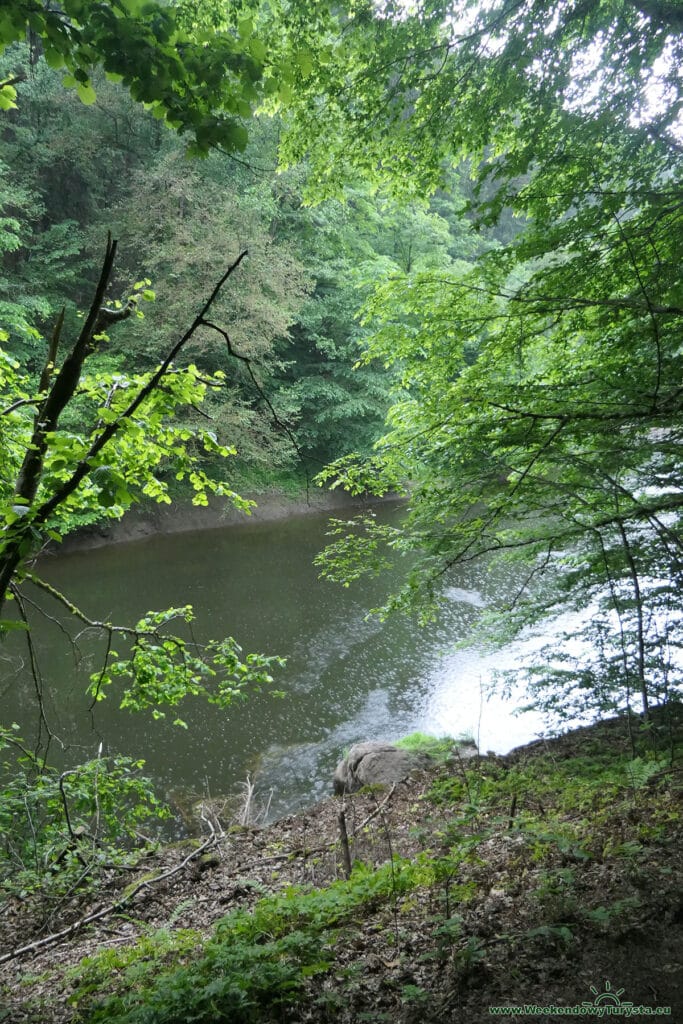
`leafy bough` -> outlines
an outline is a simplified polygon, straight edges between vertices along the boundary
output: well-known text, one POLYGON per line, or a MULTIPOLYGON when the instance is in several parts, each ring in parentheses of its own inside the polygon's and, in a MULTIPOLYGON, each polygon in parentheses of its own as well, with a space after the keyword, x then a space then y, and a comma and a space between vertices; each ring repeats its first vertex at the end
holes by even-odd
MULTIPOLYGON (((91 707, 106 698, 108 688, 117 678, 126 682, 120 697, 120 708, 136 711, 151 711, 153 719, 165 718, 162 706, 175 707, 187 696, 203 696, 211 703, 224 708, 236 699, 245 699, 248 692, 257 692, 273 683, 272 669, 284 665, 282 658, 254 653, 242 657, 242 649, 232 636, 204 644, 165 632, 163 628, 172 622, 192 623, 195 617, 191 605, 147 612, 133 627, 91 619, 62 593, 34 573, 27 573, 26 581, 58 602, 89 629, 96 630, 106 635, 106 653, 100 669, 91 675, 88 691, 92 699, 91 707), (129 651, 122 657, 111 645, 117 636, 129 645, 129 651)), ((186 723, 177 716, 173 723, 186 728, 186 723)), ((282 696, 282 691, 270 691, 276 696, 282 696)))
MULTIPOLYGON (((223 708, 250 689, 272 684, 271 670, 282 660, 258 654, 244 655, 232 636, 203 645, 168 632, 170 622, 183 621, 191 632, 191 606, 149 612, 132 627, 93 619, 35 573, 34 560, 48 539, 55 541, 89 516, 117 518, 141 496, 168 503, 168 489, 158 470, 163 466, 173 467, 177 479, 188 478, 194 490, 194 504, 208 504, 208 493, 225 497, 247 513, 251 505, 222 482, 210 478, 195 464, 198 447, 227 458, 235 450, 218 442, 215 432, 177 422, 177 412, 184 407, 200 405, 209 387, 224 387, 225 372, 205 376, 193 365, 182 367, 176 362, 198 329, 207 324, 208 311, 247 254, 244 250, 227 269, 188 328, 152 373, 131 378, 87 373, 90 357, 108 340, 107 331, 136 312, 138 300, 154 298, 145 280, 127 302, 106 302, 118 245, 109 237, 97 288, 79 333, 59 367, 58 356, 64 330, 64 315, 59 316, 37 386, 22 374, 16 361, 0 350, 0 451, 4 457, 0 481, 0 610, 11 599, 19 614, 0 621, 0 633, 15 628, 25 629, 35 675, 36 652, 30 635, 28 606, 46 614, 42 602, 46 594, 75 620, 104 634, 107 646, 103 663, 90 682, 93 704, 103 699, 114 679, 125 681, 120 706, 163 717, 162 705, 177 706, 186 695, 204 696, 223 708), (63 423, 73 415, 90 425, 76 433, 63 423), (114 647, 115 638, 122 638, 129 648, 121 657, 114 647)), ((41 687, 37 687, 43 724, 51 736, 42 708, 41 687)))

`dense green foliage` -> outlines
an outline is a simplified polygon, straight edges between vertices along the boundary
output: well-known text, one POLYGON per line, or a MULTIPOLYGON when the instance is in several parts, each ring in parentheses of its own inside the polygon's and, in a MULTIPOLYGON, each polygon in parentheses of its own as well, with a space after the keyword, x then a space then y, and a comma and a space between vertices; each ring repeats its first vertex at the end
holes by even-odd
MULTIPOLYGON (((169 3, 10 0, 0 13, 0 603, 2 631, 27 628, 26 603, 49 598, 108 637, 106 662, 92 677, 93 698, 117 691, 122 705, 159 714, 192 692, 222 705, 271 680, 272 657, 242 654, 232 637, 200 649, 168 624, 192 620, 189 607, 152 612, 131 626, 97 622, 42 582, 31 564, 45 543, 100 517, 120 517, 134 501, 168 501, 179 490, 203 505, 212 493, 246 509, 233 483, 323 468, 319 479, 360 494, 404 488, 410 509, 401 527, 378 526, 372 516, 332 526, 333 542, 321 562, 324 574, 347 585, 408 552, 413 569, 385 606, 431 612, 450 570, 476 559, 517 562, 520 590, 510 606, 491 609, 483 624, 497 639, 518 636, 551 615, 566 635, 528 669, 533 700, 561 716, 640 705, 643 716, 680 691, 682 440, 683 178, 680 78, 683 24, 678 6, 662 0, 505 0, 403 4, 169 3)), ((66 857, 73 875, 80 863, 66 781, 23 750, 19 773, 4 792, 10 808, 24 807, 27 837, 43 800, 46 842, 30 859, 24 838, 6 847, 8 871, 19 865, 25 890, 66 857)), ((277 969, 262 993, 231 987, 244 962, 219 939, 211 952, 226 959, 226 991, 205 995, 207 963, 181 977, 183 993, 249 1013, 302 983, 290 955, 318 969, 327 921, 309 948, 290 918, 272 951, 277 969)), ((105 790, 100 760, 82 767, 84 821, 105 790)), ((129 766, 114 763, 107 793, 121 793, 106 818, 111 825, 138 791, 120 784, 129 766)), ((634 791, 651 767, 634 756, 629 769, 634 791)), ((568 837, 573 857, 587 856, 588 838, 568 837)), ((128 1006, 123 1000, 120 1020, 147 1019, 128 1006)))
MULTIPOLYGON (((83 965, 75 1001, 79 1003, 101 987, 103 974, 122 969, 135 987, 88 1009, 88 1020, 134 1024, 172 1022, 185 1017, 201 1022, 230 1021, 241 1024, 259 1021, 279 1007, 292 1006, 308 978, 331 969, 331 944, 339 928, 350 925, 367 905, 386 903, 415 884, 417 872, 409 863, 396 863, 374 872, 359 864, 350 880, 336 883, 320 891, 297 888, 259 900, 252 912, 236 911, 219 921, 200 958, 191 960, 181 971, 172 965, 159 973, 159 952, 179 952, 176 939, 165 950, 163 941, 153 947, 154 957, 143 971, 137 951, 125 950, 122 955, 100 956, 83 965)), ((187 943, 188 936, 181 936, 186 955, 200 939, 187 943)))
MULTIPOLYGON (((444 257, 464 233, 458 223, 420 205, 406 210, 358 185, 344 203, 334 200, 313 210, 302 205, 306 168, 274 177, 278 121, 254 120, 243 162, 225 154, 247 144, 233 115, 245 118, 263 86, 276 99, 275 43, 271 38, 266 84, 253 76, 262 46, 246 7, 232 25, 207 6, 200 26, 190 8, 135 7, 114 4, 89 18, 90 5, 67 4, 61 12, 17 4, 0 24, 0 78, 7 82, 2 128, 3 184, 0 188, 0 389, 1 505, 0 592, 3 631, 25 629, 35 607, 51 617, 59 606, 73 617, 74 629, 97 628, 107 637, 105 662, 93 672, 89 699, 100 701, 111 693, 122 707, 164 716, 188 695, 203 695, 221 707, 270 682, 276 659, 242 652, 231 636, 202 646, 191 642, 191 608, 151 611, 136 623, 98 622, 44 582, 31 562, 46 541, 103 518, 118 518, 135 502, 169 502, 177 493, 205 505, 212 494, 248 511, 233 483, 263 487, 289 473, 303 483, 328 460, 352 447, 367 451, 379 433, 389 400, 390 373, 382 366, 354 369, 367 333, 354 316, 363 296, 398 268, 444 257), (195 89, 200 49, 219 67, 227 48, 245 53, 242 79, 223 75, 219 87, 206 69, 203 90, 195 89), (194 137, 191 149, 219 148, 200 162, 186 160, 187 128, 194 137), (160 88, 173 61, 180 61, 170 97, 160 88), (135 51, 128 56, 122 35, 140 29, 135 51), (65 90, 61 66, 72 72, 78 87, 65 90), (121 84, 115 60, 131 59, 121 84), (31 26, 27 43, 21 42, 23 16, 31 26), (100 255, 109 232, 116 240, 100 255), (182 131, 167 133, 164 120, 182 131)), ((40 745, 46 755, 53 735, 39 695, 40 745)), ((50 826, 69 844, 68 820, 55 804, 50 826)), ((28 662, 37 678, 41 667, 28 631, 28 662)), ((281 35, 276 46, 291 57, 293 43, 281 35)), ((306 35, 312 26, 290 24, 291 32, 306 35)))
MULTIPOLYGON (((99 4, 88 0, 66 0, 57 7, 45 6, 37 0, 10 0, 0 16, 0 47, 29 38, 34 63, 41 55, 52 69, 64 69, 63 86, 74 88, 83 104, 94 104, 98 98, 92 80, 95 69, 102 68, 111 80, 121 83, 136 102, 144 103, 158 120, 193 137, 189 149, 193 154, 206 155, 211 147, 219 146, 228 152, 245 150, 248 135, 245 123, 265 96, 287 97, 297 71, 303 76, 310 62, 295 24, 292 39, 283 31, 285 10, 276 4, 242 3, 233 6, 206 2, 199 11, 195 3, 161 3, 150 0, 115 0, 99 4)), ((0 80, 0 110, 17 107, 17 86, 26 76, 20 70, 0 80)))
MULTIPOLYGON (((359 325, 354 314, 375 283, 410 265, 438 262, 439 254, 468 247, 453 208, 428 214, 420 207, 405 210, 358 187, 349 193, 347 203, 332 201, 313 210, 302 205, 305 168, 274 177, 277 122, 256 121, 244 164, 215 153, 202 162, 187 162, 181 141, 97 72, 98 103, 85 107, 62 87, 59 74, 40 61, 31 68, 28 49, 17 46, 3 54, 3 70, 29 67, 30 73, 20 86, 21 104, 3 125, 3 154, 22 180, 22 190, 7 189, 5 232, 0 239, 4 270, 0 294, 10 349, 30 371, 40 372, 46 335, 64 303, 70 325, 89 297, 103 240, 109 230, 120 242, 114 281, 121 292, 142 279, 150 279, 157 301, 146 305, 144 321, 132 319, 92 356, 90 364, 102 372, 147 371, 157 363, 177 331, 191 322, 198 302, 243 247, 249 250, 248 266, 231 281, 230 293, 213 308, 217 323, 228 328, 233 354, 252 359, 256 383, 244 363, 229 354, 224 336, 201 325, 186 352, 205 369, 225 371, 227 380, 208 389, 206 411, 213 419, 213 429, 239 450, 232 478, 266 476, 282 468, 311 473, 350 448, 366 451, 378 435, 389 400, 389 374, 378 364, 353 371, 368 332, 359 325), (298 453, 283 426, 295 433, 298 453)), ((225 473, 215 459, 210 460, 212 473, 225 473)))
POLYGON ((126 758, 99 757, 60 773, 25 748, 13 733, 0 733, 0 749, 19 751, 19 757, 4 764, 10 780, 3 787, 0 811, 0 834, 3 838, 0 854, 0 892, 21 899, 34 898, 41 906, 46 917, 50 917, 67 897, 76 890, 80 895, 101 881, 102 872, 115 870, 138 860, 142 832, 169 815, 154 794, 151 782, 141 774, 142 763, 126 758))
MULTIPOLYGON (((516 199, 525 175, 554 184, 544 195, 557 212, 571 203, 571 196, 554 177, 555 168, 572 178, 576 196, 585 195, 592 175, 594 185, 600 181, 600 160, 592 168, 584 160, 586 144, 608 159, 617 157, 626 136, 634 147, 649 142, 672 149, 680 110, 681 17, 678 5, 656 0, 568 0, 552 5, 543 0, 497 0, 483 5, 474 0, 432 0, 414 7, 400 3, 350 4, 338 14, 343 29, 335 45, 291 98, 289 129, 282 141, 283 159, 295 161, 305 153, 313 160, 313 189, 326 195, 350 174, 391 181, 396 190, 420 196, 443 184, 453 160, 472 160, 476 184, 475 198, 485 203, 492 218, 498 217, 507 199, 516 199)), ((648 167, 633 166, 636 178, 649 176, 648 167)), ((543 190, 523 187, 523 192, 542 198, 543 190)))
MULTIPOLYGON (((467 156, 474 180, 471 211, 480 225, 494 223, 508 207, 523 230, 469 264, 397 275, 366 302, 366 319, 376 327, 367 358, 381 358, 399 371, 402 391, 389 413, 388 429, 372 462, 348 459, 324 473, 354 489, 381 492, 402 477, 411 481, 408 527, 380 538, 372 524, 364 526, 373 554, 380 540, 395 549, 428 552, 390 607, 437 597, 444 573, 473 559, 502 557, 521 561, 519 597, 497 622, 504 637, 551 615, 578 609, 588 645, 588 659, 548 650, 536 683, 536 696, 561 711, 622 706, 637 693, 645 714, 650 701, 666 700, 679 681, 681 443, 681 195, 680 98, 676 70, 681 48, 681 24, 670 5, 653 3, 500 3, 478 7, 433 5, 394 22, 392 12, 351 22, 341 63, 350 95, 360 96, 360 108, 339 102, 325 67, 317 84, 328 100, 308 109, 308 130, 322 144, 313 150, 314 167, 326 167, 328 145, 341 146, 346 166, 367 167, 396 184, 421 189, 442 183, 447 162, 467 156)), ((327 572, 336 579, 374 567, 356 530, 354 544, 331 549, 327 572)), ((296 123, 285 145, 296 154, 307 142, 296 123)))

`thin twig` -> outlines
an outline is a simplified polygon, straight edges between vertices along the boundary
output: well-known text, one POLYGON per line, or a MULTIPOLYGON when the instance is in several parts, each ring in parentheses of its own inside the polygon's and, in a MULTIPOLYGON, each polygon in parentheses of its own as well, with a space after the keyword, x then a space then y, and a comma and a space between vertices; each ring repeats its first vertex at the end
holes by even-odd
POLYGON ((359 832, 368 825, 370 821, 380 813, 393 794, 396 788, 396 783, 392 783, 391 789, 384 799, 375 809, 353 832, 359 832))
POLYGON ((197 859, 204 851, 217 842, 216 831, 207 820, 212 833, 201 846, 189 854, 179 865, 160 874, 151 879, 147 879, 140 882, 129 892, 118 900, 97 911, 87 915, 60 931, 15 949, 10 952, 0 956, 0 964, 10 961, 31 952, 35 952, 70 937, 82 928, 124 908, 132 901, 137 894, 145 889, 149 889, 158 883, 179 873, 193 860, 197 859))
POLYGON ((65 821, 69 835, 72 841, 76 841, 76 836, 73 830, 69 810, 68 803, 64 787, 64 780, 69 776, 78 774, 77 769, 70 769, 63 772, 59 777, 58 784, 63 806, 65 821))
POLYGON ((254 373, 252 362, 250 358, 236 351, 227 331, 207 319, 203 318, 201 322, 204 326, 217 332, 224 340, 230 355, 245 365, 252 385, 261 399, 267 407, 276 426, 285 433, 296 453, 305 475, 307 504, 310 504, 310 475, 306 458, 303 453, 292 430, 278 415, 268 396, 259 383, 254 373))

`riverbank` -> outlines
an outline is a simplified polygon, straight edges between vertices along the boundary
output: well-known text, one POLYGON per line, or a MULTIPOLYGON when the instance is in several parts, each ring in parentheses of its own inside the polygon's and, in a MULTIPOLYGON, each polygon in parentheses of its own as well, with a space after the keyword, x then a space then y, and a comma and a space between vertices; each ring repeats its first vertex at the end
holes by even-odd
POLYGON ((208 822, 202 850, 188 843, 161 850, 132 874, 59 908, 62 926, 95 914, 92 924, 46 944, 45 920, 23 900, 6 906, 0 930, 4 950, 35 940, 37 946, 0 967, 0 1020, 15 1024, 172 1022, 187 1019, 205 1023, 270 1024, 275 1021, 391 1024, 474 1024, 491 1018, 491 1007, 561 1007, 550 1019, 564 1019, 572 1007, 592 1020, 603 1006, 656 1008, 665 1019, 682 1020, 683 988, 680 953, 683 943, 683 834, 680 796, 683 717, 675 706, 644 733, 616 719, 527 745, 503 757, 453 758, 394 788, 326 801, 263 829, 208 822), (355 869, 347 882, 339 824, 342 810, 355 869))
MULTIPOLYGON (((189 498, 176 500, 170 505, 151 505, 144 508, 134 507, 120 520, 106 520, 80 529, 65 537, 61 544, 53 546, 49 550, 66 552, 91 549, 139 540, 152 536, 217 529, 251 523, 274 522, 292 517, 329 512, 334 514, 353 515, 380 501, 374 498, 371 502, 352 497, 345 492, 311 488, 307 494, 304 490, 298 496, 273 489, 256 495, 246 494, 242 496, 256 503, 249 514, 237 509, 224 498, 211 497, 208 506, 193 506, 189 498)), ((399 501, 399 498, 388 498, 381 501, 399 501)))

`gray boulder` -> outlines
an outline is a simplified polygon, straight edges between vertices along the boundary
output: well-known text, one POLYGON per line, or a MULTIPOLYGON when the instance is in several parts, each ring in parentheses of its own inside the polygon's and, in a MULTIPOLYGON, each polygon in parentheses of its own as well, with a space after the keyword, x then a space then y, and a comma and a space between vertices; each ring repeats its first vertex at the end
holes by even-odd
POLYGON ((353 745, 347 755, 338 765, 335 771, 333 782, 335 794, 340 795, 357 791, 363 787, 380 784, 389 785, 405 780, 415 768, 424 768, 431 760, 427 755, 410 752, 381 741, 370 741, 353 745))

